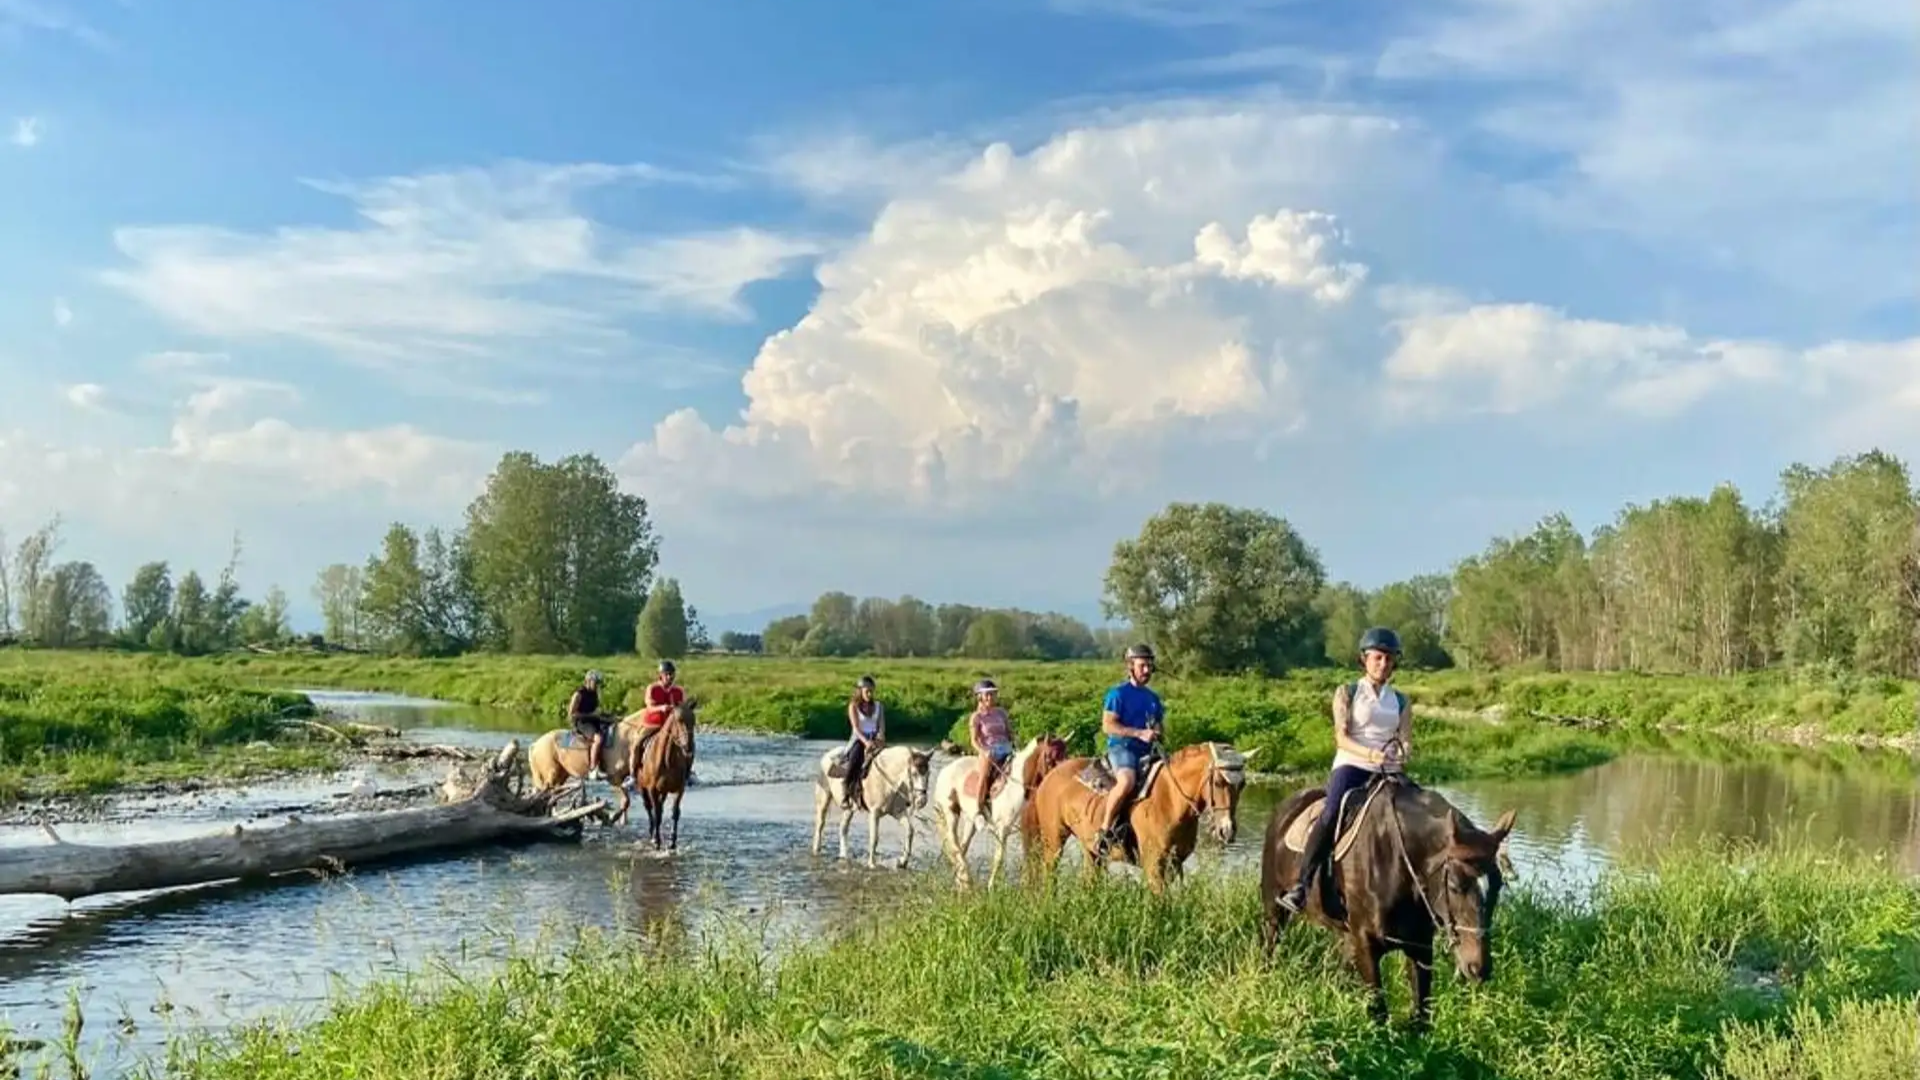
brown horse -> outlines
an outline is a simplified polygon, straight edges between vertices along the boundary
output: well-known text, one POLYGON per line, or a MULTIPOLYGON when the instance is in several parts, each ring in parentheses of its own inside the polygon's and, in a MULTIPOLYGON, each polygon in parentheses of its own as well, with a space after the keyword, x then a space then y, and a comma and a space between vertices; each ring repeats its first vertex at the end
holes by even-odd
POLYGON ((677 850, 677 835, 681 803, 693 766, 695 754, 695 703, 689 698, 685 703, 672 707, 659 731, 642 750, 637 743, 630 744, 628 769, 649 818, 649 834, 656 849, 661 848, 661 827, 668 797, 672 799, 671 828, 667 847, 669 851, 677 850))
MULTIPOLYGON (((1384 775, 1349 798, 1339 824, 1331 869, 1319 876, 1302 914, 1346 937, 1349 959, 1372 994, 1371 1013, 1382 1023, 1389 1016, 1378 969, 1383 956, 1397 950, 1407 957, 1414 1027, 1424 1029, 1428 1021, 1433 943, 1437 932, 1452 945, 1459 975, 1478 984, 1492 978, 1491 928, 1503 880, 1499 865, 1501 849, 1514 823, 1514 810, 1505 811, 1491 832, 1483 832, 1443 798, 1399 777, 1384 775)), ((1323 788, 1299 792, 1273 811, 1263 843, 1261 879, 1263 944, 1269 958, 1292 916, 1277 900, 1297 880, 1305 835, 1324 798, 1323 788)))
MULTIPOLYGON (((526 755, 536 794, 549 791, 570 782, 580 782, 584 802, 584 779, 590 771, 587 739, 570 728, 558 728, 546 732, 533 742, 526 755)), ((609 729, 602 741, 599 766, 603 774, 619 794, 619 807, 612 821, 622 825, 627 819, 631 802, 626 782, 630 776, 629 761, 631 748, 638 745, 643 729, 639 721, 641 713, 637 712, 622 718, 609 729)))
MULTIPOLYGON (((1211 742, 1185 747, 1145 770, 1141 789, 1123 813, 1130 828, 1119 848, 1122 859, 1141 867, 1153 892, 1162 892, 1168 877, 1178 877, 1196 844, 1201 816, 1206 815, 1215 838, 1229 844, 1237 833, 1237 804, 1245 782, 1246 762, 1258 751, 1242 754, 1229 744, 1211 742)), ((1070 835, 1079 839, 1086 857, 1083 864, 1089 877, 1100 868, 1103 858, 1096 855, 1102 804, 1113 782, 1102 758, 1068 758, 1048 772, 1032 796, 1022 822, 1023 844, 1029 858, 1038 857, 1043 871, 1053 871, 1070 835)))

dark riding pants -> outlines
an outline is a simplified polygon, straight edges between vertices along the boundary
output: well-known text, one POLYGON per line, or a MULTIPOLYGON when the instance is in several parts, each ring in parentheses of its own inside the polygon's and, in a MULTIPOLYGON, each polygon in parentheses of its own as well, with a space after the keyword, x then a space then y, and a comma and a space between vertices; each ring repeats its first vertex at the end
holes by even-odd
POLYGON ((1317 827, 1321 829, 1331 829, 1336 821, 1343 798, 1350 792, 1364 789, 1377 774, 1372 770, 1357 766, 1347 765, 1333 769, 1326 787, 1326 799, 1322 806, 1317 827))

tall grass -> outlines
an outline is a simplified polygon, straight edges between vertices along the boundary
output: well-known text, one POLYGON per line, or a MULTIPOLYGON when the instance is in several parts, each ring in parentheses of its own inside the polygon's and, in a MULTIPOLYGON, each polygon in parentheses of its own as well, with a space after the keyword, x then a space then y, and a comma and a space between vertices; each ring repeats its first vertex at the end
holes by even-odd
POLYGON ((188 778, 310 766, 332 760, 325 749, 290 745, 248 750, 249 745, 279 737, 284 717, 312 714, 311 702, 302 694, 237 685, 232 675, 211 669, 131 663, 101 655, 69 654, 61 663, 48 663, 45 654, 0 653, 0 805, 30 794, 102 791, 131 780, 188 778))
MULTIPOLYGON (((1329 935, 1304 926, 1291 931, 1273 965, 1259 956, 1256 897, 1251 876, 1196 877, 1159 899, 1122 880, 960 896, 930 881, 848 934, 775 958, 742 936, 679 941, 663 952, 610 936, 585 935, 567 955, 519 955, 491 978, 388 983, 342 998, 311 1027, 258 1023, 225 1038, 177 1043, 164 1067, 186 1080, 294 1080, 311 1077, 740 1077, 744 1078, 1039 1077, 1661 1077, 1911 1076, 1912 1047, 1898 1045, 1920 989, 1920 887, 1875 859, 1824 852, 1700 847, 1655 858, 1650 871, 1618 871, 1579 906, 1516 887, 1498 913, 1494 982, 1470 988, 1438 965, 1433 1031, 1425 1036, 1373 1025, 1329 935)), ((1407 1005, 1400 959, 1385 972, 1396 1011, 1407 1005)))

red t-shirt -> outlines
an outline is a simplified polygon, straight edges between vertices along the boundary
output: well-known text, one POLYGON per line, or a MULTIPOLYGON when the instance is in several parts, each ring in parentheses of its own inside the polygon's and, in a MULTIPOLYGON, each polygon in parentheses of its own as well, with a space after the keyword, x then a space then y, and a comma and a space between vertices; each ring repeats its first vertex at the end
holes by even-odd
POLYGON ((684 689, 678 685, 666 686, 656 682, 648 686, 646 697, 646 706, 642 721, 645 726, 661 726, 665 722, 668 711, 671 707, 683 704, 685 699, 684 689))

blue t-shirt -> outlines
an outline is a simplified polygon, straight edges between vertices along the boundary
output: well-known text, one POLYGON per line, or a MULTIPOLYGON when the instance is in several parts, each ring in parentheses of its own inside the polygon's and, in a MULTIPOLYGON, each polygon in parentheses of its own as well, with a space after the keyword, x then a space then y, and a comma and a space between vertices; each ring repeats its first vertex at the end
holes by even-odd
MULTIPOLYGON (((1103 710, 1115 713, 1121 724, 1134 729, 1161 728, 1164 721, 1164 710, 1160 697, 1149 688, 1127 681, 1110 688, 1105 698, 1103 710)), ((1152 744, 1140 739, 1109 734, 1106 739, 1109 750, 1125 745, 1139 755, 1148 753, 1152 744)))

